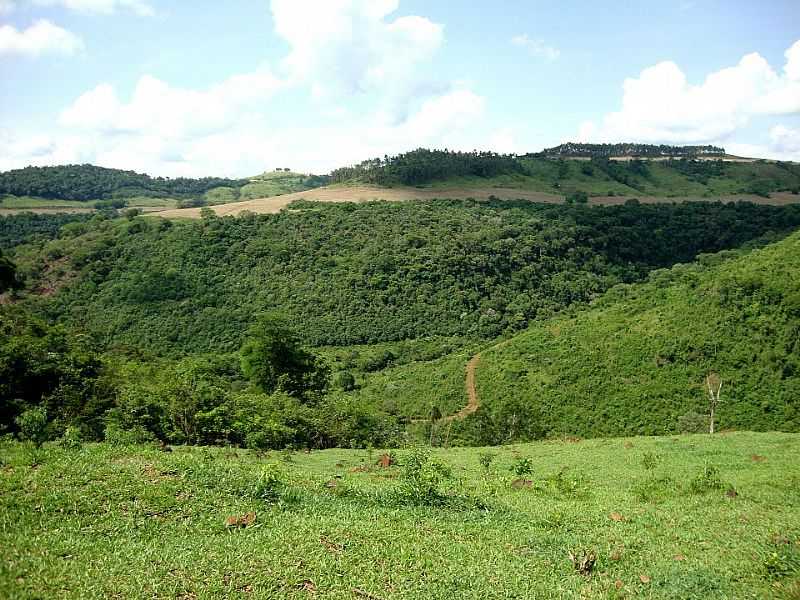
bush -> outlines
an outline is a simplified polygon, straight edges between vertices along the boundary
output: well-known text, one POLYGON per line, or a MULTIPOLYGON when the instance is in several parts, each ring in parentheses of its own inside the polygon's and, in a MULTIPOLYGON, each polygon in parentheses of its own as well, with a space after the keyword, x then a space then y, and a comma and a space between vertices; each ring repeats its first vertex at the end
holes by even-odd
POLYGON ((678 418, 678 431, 685 434, 694 433, 702 433, 708 431, 709 423, 709 417, 693 411, 691 411, 678 418))
POLYGON ((19 435, 22 440, 32 442, 38 449, 48 439, 47 430, 48 422, 46 409, 42 406, 38 407, 27 409, 18 416, 15 421, 19 429, 19 435))
POLYGON ((515 475, 519 477, 523 477, 532 474, 533 470, 533 466, 532 462, 529 458, 525 457, 520 457, 515 460, 510 468, 511 472, 515 475))
POLYGON ((414 504, 429 505, 443 504, 445 495, 441 488, 443 481, 451 476, 450 470, 446 465, 432 457, 428 451, 418 448, 411 451, 403 460, 402 483, 402 495, 405 500, 414 504))
POLYGON ((496 454, 491 452, 484 452, 479 454, 479 461, 481 465, 487 472, 490 468, 492 463, 496 457, 496 454))
POLYGON ((114 421, 110 421, 106 427, 104 436, 106 442, 112 445, 119 446, 139 445, 141 444, 154 443, 156 439, 152 432, 137 424, 129 428, 124 428, 114 421))
POLYGON ((346 392, 349 392, 354 390, 356 386, 355 377, 348 371, 341 371, 335 375, 333 383, 334 383, 334 387, 346 392))
POLYGON ((707 465, 689 482, 689 492, 696 494, 703 494, 711 491, 723 489, 727 487, 720 477, 718 468, 712 465, 707 465))
POLYGON ((64 449, 69 450, 81 450, 83 438, 80 429, 74 426, 67 426, 63 434, 58 441, 59 445, 64 449))
POLYGON ((274 502, 280 499, 282 493, 285 488, 285 484, 283 480, 283 474, 280 468, 277 464, 268 464, 261 473, 259 477, 253 486, 251 494, 253 498, 270 502, 274 502))

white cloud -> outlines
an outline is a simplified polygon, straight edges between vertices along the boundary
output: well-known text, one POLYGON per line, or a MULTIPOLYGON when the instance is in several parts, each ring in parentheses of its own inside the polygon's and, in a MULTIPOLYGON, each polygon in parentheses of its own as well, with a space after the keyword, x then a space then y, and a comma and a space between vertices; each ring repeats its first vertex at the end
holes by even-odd
POLYGON ((419 74, 443 41, 443 28, 420 16, 389 17, 398 7, 398 0, 272 0, 276 31, 289 43, 289 50, 276 75, 269 67, 233 76, 202 90, 178 87, 147 74, 140 77, 129 97, 107 82, 83 93, 60 113, 62 132, 31 148, 19 143, 0 148, 1 168, 79 161, 164 175, 215 175, 246 176, 279 166, 320 172, 375 156, 406 151, 422 145, 471 149, 468 142, 485 111, 485 99, 456 81, 430 82, 419 74), (282 92, 315 97, 316 113, 309 121, 288 121, 272 111, 268 100, 282 92))
POLYGON ((777 73, 758 52, 743 57, 737 65, 709 74, 700 85, 691 85, 677 64, 671 61, 665 61, 644 69, 637 78, 626 79, 623 85, 622 110, 605 115, 600 123, 588 122, 581 126, 579 138, 586 141, 633 141, 686 143, 722 140, 748 123, 752 117, 766 115, 784 115, 800 113, 800 40, 785 52, 786 62, 782 74, 777 73))
POLYGON ((550 61, 554 61, 560 56, 560 52, 557 48, 547 45, 542 39, 532 39, 526 33, 512 37, 511 43, 516 46, 527 50, 532 55, 550 61))
POLYGON ((316 96, 344 95, 376 91, 385 96, 401 95, 419 79, 417 72, 420 65, 431 58, 443 42, 443 27, 421 16, 403 16, 390 21, 386 18, 398 8, 398 0, 328 0, 321 2, 314 0, 272 0, 271 6, 276 33, 290 45, 290 52, 282 64, 291 82, 309 84, 316 96))
POLYGON ((46 20, 39 20, 27 29, 19 30, 10 25, 0 26, 0 55, 16 55, 37 56, 48 53, 70 55, 81 50, 83 46, 82 40, 74 34, 46 20))
POLYGON ((242 111, 252 108, 269 99, 283 84, 266 67, 247 74, 235 75, 207 90, 199 91, 176 87, 149 75, 140 78, 129 101, 121 102, 113 86, 104 83, 85 93, 61 113, 61 125, 112 134, 123 132, 155 135, 167 138, 185 138, 211 133, 230 126, 239 119, 242 111))
POLYGON ((111 14, 119 10, 128 10, 139 16, 152 16, 156 13, 153 8, 149 3, 142 0, 33 0, 33 3, 40 6, 58 6, 78 12, 100 14, 111 14))

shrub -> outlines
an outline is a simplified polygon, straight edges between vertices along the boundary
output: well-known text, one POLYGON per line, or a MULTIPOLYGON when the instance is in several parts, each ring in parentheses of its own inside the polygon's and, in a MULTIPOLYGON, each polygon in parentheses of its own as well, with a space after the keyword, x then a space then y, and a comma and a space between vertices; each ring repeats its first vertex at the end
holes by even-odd
POLYGON ((491 452, 484 452, 479 454, 479 462, 484 469, 488 471, 492 463, 496 457, 496 454, 491 452))
POLYGON ((38 449, 47 439, 47 428, 48 422, 46 409, 42 406, 28 409, 21 413, 15 420, 19 430, 19 435, 22 440, 32 442, 38 449))
POLYGON ((356 386, 355 377, 348 371, 341 371, 335 375, 334 380, 334 386, 342 391, 349 392, 354 390, 356 386))
POLYGON ((142 426, 137 424, 129 428, 123 428, 115 421, 110 421, 107 425, 104 434, 105 441, 111 445, 120 446, 136 445, 150 443, 154 443, 156 439, 152 432, 149 431, 142 426))
POLYGON ((512 464, 510 468, 511 472, 515 475, 519 477, 526 476, 532 474, 533 470, 533 466, 532 462, 529 458, 525 457, 518 457, 512 464))
POLYGON ((655 453, 651 452, 646 452, 642 458, 642 463, 644 468, 649 471, 653 470, 656 466, 660 460, 660 456, 655 453))
POLYGON ((716 490, 723 489, 727 487, 720 477, 718 468, 712 465, 707 465, 689 482, 689 492, 696 494, 701 494, 716 490))
POLYGON ((61 447, 67 450, 81 450, 83 438, 80 429, 74 426, 67 426, 63 434, 58 442, 61 447))
POLYGON ((443 481, 451 476, 450 470, 446 465, 432 457, 428 451, 418 448, 411 451, 403 460, 402 483, 402 496, 408 501, 415 504, 434 505, 443 503, 445 495, 441 488, 443 481))
POLYGON ((259 500, 263 500, 269 502, 274 502, 280 499, 283 492, 286 486, 283 480, 283 474, 280 468, 277 464, 267 464, 259 476, 252 489, 252 497, 259 500))
POLYGON ((678 431, 681 433, 702 433, 708 431, 708 416, 700 414, 693 411, 691 411, 678 418, 678 431))

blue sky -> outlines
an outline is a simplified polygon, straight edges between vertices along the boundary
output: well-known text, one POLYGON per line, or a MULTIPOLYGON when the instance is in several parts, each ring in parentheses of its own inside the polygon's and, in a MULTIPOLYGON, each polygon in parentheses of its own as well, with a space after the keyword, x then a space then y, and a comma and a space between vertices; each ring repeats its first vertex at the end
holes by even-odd
POLYGON ((502 0, 487 4, 464 0, 181 0, 0 0, 0 171, 32 164, 92 163, 165 175, 213 175, 244 176, 281 166, 316 173, 378 155, 391 154, 423 146, 525 153, 570 140, 722 144, 735 153, 800 161, 800 2, 794 0, 756 2, 699 0, 614 2, 502 0))

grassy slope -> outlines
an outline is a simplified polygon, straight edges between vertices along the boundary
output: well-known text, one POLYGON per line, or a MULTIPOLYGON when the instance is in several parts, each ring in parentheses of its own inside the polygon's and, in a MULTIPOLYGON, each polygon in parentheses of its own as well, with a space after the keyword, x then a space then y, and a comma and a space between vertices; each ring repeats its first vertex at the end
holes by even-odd
POLYGON ((307 183, 308 176, 303 174, 291 172, 268 172, 250 179, 250 183, 241 188, 240 200, 245 200, 268 197, 302 191, 312 188, 307 183))
MULTIPOLYGON (((480 398, 488 411, 497 411, 512 402, 529 407, 528 421, 542 435, 564 432, 585 436, 618 435, 675 431, 678 417, 691 411, 706 412, 706 395, 703 385, 705 373, 717 370, 724 381, 719 419, 721 427, 800 430, 800 233, 744 256, 711 265, 692 264, 652 273, 649 283, 614 288, 592 308, 534 326, 502 347, 485 353, 477 377, 480 398)), ((707 263, 719 262, 731 252, 705 258, 707 263)))
POLYGON ((237 597, 260 598, 557 598, 796 598, 800 588, 800 476, 796 463, 800 442, 798 435, 737 433, 727 435, 547 443, 498 448, 490 471, 484 475, 476 448, 438 451, 436 455, 453 468, 452 493, 473 498, 438 507, 414 506, 396 499, 400 468, 353 473, 350 469, 376 460, 364 451, 335 450, 290 456, 207 448, 178 448, 169 455, 153 449, 96 445, 69 451, 50 446, 39 453, 39 465, 32 469, 30 451, 18 444, 3 444, 0 484, 0 543, 5 558, 0 563, 0 596, 7 598, 208 598, 237 597), (254 498, 253 492, 266 463, 278 463, 291 491, 277 504, 254 498), (596 550, 598 559, 592 577, 575 574, 567 554, 578 547, 596 550), (693 494, 687 484, 709 464, 718 467, 724 487, 693 494), (533 488, 512 490, 509 466, 520 457, 531 458, 533 488), (255 510, 257 525, 246 529, 226 530, 225 518, 255 510), (337 474, 342 477, 334 491, 323 485, 337 474), (734 486, 739 496, 726 497, 727 485, 734 486))
POLYGON ((652 176, 648 178, 636 176, 631 179, 635 187, 614 180, 601 170, 595 169, 592 175, 583 174, 581 167, 587 165, 586 161, 566 160, 567 174, 560 180, 558 174, 559 164, 556 160, 524 160, 531 174, 527 175, 517 174, 500 176, 491 178, 469 177, 454 178, 434 183, 424 187, 437 188, 466 187, 495 187, 554 193, 567 193, 578 190, 584 191, 591 195, 654 196, 658 197, 683 196, 700 197, 744 193, 755 180, 767 179, 773 181, 776 191, 792 189, 800 185, 800 179, 795 175, 773 163, 762 162, 746 163, 726 163, 725 177, 712 177, 706 186, 671 168, 667 162, 651 161, 646 162, 652 176))

